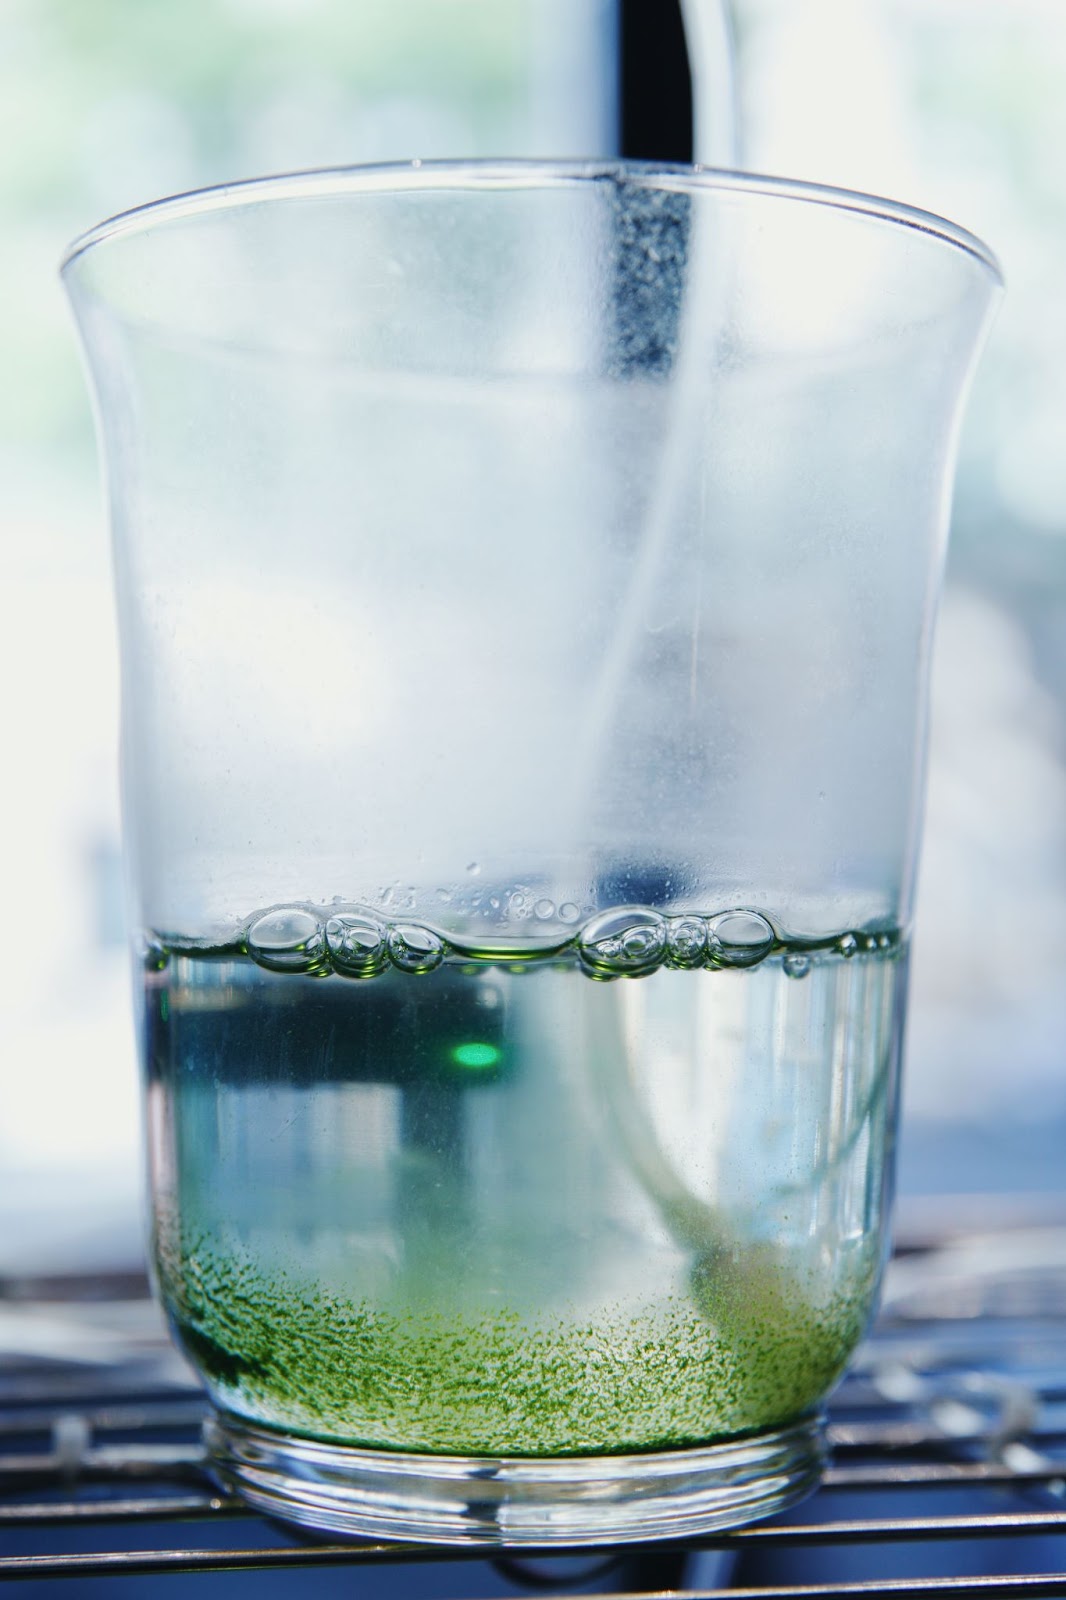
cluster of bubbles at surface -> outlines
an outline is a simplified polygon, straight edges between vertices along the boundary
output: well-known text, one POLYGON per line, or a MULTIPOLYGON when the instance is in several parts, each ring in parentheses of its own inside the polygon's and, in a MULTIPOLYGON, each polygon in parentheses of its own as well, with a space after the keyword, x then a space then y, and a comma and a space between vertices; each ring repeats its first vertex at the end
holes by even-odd
POLYGON ((429 974, 448 960, 479 965, 493 964, 515 970, 546 961, 576 963, 592 978, 641 977, 664 967, 677 970, 753 968, 777 952, 789 977, 805 977, 818 953, 848 957, 863 953, 890 952, 897 941, 889 932, 851 932, 812 941, 783 940, 767 917, 755 910, 732 909, 706 915, 689 912, 672 916, 648 908, 620 907, 598 912, 567 937, 545 940, 491 941, 468 939, 415 921, 387 920, 365 905, 337 906, 325 915, 308 906, 288 905, 261 911, 246 922, 238 948, 261 967, 274 971, 366 979, 392 969, 413 975, 429 974))

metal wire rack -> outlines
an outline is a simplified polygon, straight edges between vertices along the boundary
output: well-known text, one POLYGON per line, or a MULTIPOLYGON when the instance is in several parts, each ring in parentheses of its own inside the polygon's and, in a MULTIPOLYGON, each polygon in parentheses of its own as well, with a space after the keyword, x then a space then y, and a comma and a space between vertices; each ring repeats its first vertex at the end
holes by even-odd
POLYGON ((202 1574, 304 1569, 301 1592, 311 1574, 340 1569, 344 1585, 323 1592, 463 1597, 529 1593, 714 1596, 1066 1596, 1066 1224, 1054 1223, 963 1231, 915 1243, 891 1265, 882 1317, 831 1405, 832 1465, 819 1492, 800 1508, 767 1522, 699 1543, 538 1559, 534 1554, 494 1559, 409 1544, 302 1542, 219 1492, 204 1474, 198 1430, 205 1406, 193 1379, 173 1353, 140 1277, 0 1284, 0 1581, 175 1574, 202 1574))

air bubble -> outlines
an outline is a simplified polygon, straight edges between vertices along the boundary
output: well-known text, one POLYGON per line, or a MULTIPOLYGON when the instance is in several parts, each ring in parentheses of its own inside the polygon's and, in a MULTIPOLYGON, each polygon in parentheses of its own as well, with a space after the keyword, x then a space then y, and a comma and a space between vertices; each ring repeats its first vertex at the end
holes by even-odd
POLYGON ((534 915, 541 920, 549 920, 553 918, 557 912, 553 901, 547 898, 542 898, 537 901, 534 907, 534 915))
POLYGON ((670 966, 684 969, 699 966, 706 955, 708 927, 702 918, 694 916, 670 918, 667 925, 667 961, 670 966))
POLYGON ((325 935, 330 955, 335 969, 347 976, 362 978, 371 977, 381 972, 388 963, 385 925, 369 914, 347 913, 333 916, 326 924, 325 935))
POLYGON ((523 890, 517 890, 512 892, 508 900, 507 907, 508 912, 513 918, 525 920, 530 915, 531 907, 531 896, 523 890))
POLYGON ((587 969, 601 976, 626 975, 635 976, 654 971, 662 962, 666 946, 667 928, 665 919, 657 912, 624 908, 604 912, 590 920, 582 930, 578 940, 579 953, 587 969))
POLYGON ((782 964, 785 973, 789 978, 800 979, 806 977, 812 966, 811 958, 808 954, 800 952, 790 952, 784 956, 782 964))
POLYGON ((480 874, 481 870, 480 864, 476 861, 471 861, 466 868, 466 872, 472 876, 476 876, 480 874))
POLYGON ((328 964, 324 932, 316 916, 308 910, 298 907, 276 908, 260 916, 248 927, 245 937, 245 947, 250 958, 264 968, 281 972, 303 972, 322 971, 328 964))
POLYGON ((853 957, 859 949, 857 938, 851 933, 846 933, 837 940, 836 947, 837 952, 846 959, 853 957))
POLYGON ((430 972, 440 966, 445 956, 445 942, 430 929, 414 924, 395 924, 388 931, 386 939, 388 954, 393 964, 402 971, 416 975, 430 972))
POLYGON ((558 907, 558 914, 559 920, 566 924, 572 924, 578 921, 580 913, 577 905, 571 902, 565 902, 558 907))
POLYGON ((161 942, 153 938, 146 938, 143 944, 141 954, 143 965, 146 971, 153 972, 160 972, 166 969, 169 962, 169 953, 161 942))
POLYGON ((709 958, 712 964, 743 968, 756 965, 770 953, 775 939, 774 930, 766 918, 756 911, 737 910, 722 913, 709 920, 709 958))

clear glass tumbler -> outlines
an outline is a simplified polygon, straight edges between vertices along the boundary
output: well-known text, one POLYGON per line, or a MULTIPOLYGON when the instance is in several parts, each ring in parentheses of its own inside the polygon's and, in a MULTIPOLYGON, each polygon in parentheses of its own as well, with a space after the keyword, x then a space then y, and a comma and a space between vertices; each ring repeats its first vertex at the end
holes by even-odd
POLYGON ((538 1546, 683 1535, 734 1524, 789 1504, 815 1483, 822 1455, 820 1408, 869 1320, 883 1258, 920 797, 930 635, 962 399, 1000 279, 980 242, 938 218, 852 194, 709 171, 623 165, 419 164, 268 179, 165 201, 106 223, 72 246, 63 268, 90 366, 111 498, 122 659, 125 822, 141 1001, 155 1272, 175 1334, 211 1394, 210 1452, 219 1477, 269 1513, 338 1533, 538 1546))

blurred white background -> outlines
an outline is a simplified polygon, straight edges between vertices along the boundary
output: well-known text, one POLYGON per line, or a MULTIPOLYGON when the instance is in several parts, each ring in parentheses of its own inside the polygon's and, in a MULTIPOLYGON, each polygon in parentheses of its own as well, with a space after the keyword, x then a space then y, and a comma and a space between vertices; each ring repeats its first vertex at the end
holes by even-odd
MULTIPOLYGON (((140 1252, 138 1113, 125 961, 116 795, 117 686, 107 539, 86 390, 55 267, 64 244, 102 216, 171 191, 266 172, 339 162, 436 156, 605 154, 615 149, 613 0, 196 0, 0 0, 0 719, 5 754, 2 809, 7 939, 0 967, 0 1272, 117 1264, 140 1252)), ((937 210, 984 236, 1001 255, 1010 289, 977 380, 963 444, 950 569, 938 649, 928 828, 922 880, 902 1173, 909 1190, 1061 1189, 1066 1098, 1066 172, 1066 16, 1057 0, 733 0, 741 162, 750 168, 861 188, 937 210)))

